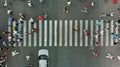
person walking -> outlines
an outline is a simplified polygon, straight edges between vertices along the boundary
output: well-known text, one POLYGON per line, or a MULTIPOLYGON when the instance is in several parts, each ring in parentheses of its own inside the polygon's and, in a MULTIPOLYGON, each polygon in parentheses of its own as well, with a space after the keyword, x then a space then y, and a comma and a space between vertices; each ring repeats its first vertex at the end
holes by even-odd
POLYGON ((71 1, 70 0, 66 2, 66 6, 70 6, 71 5, 71 1))
POLYGON ((79 31, 79 30, 78 26, 74 28, 75 31, 79 31))
POLYGON ((63 10, 67 15, 68 11, 68 7, 66 6, 64 6, 63 10))
POLYGON ((92 52, 95 57, 98 57, 99 55, 100 54, 96 51, 95 51, 93 52, 92 52))
POLYGON ((112 59, 115 59, 114 55, 113 57, 109 52, 106 57, 106 58, 114 60, 112 59))

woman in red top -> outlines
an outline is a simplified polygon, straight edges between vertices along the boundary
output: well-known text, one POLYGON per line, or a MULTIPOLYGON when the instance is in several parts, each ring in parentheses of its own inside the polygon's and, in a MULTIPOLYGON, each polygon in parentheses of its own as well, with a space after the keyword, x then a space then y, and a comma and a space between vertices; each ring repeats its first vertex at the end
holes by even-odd
POLYGON ((92 53, 94 54, 93 55, 96 57, 100 56, 98 55, 100 54, 96 51, 92 53))

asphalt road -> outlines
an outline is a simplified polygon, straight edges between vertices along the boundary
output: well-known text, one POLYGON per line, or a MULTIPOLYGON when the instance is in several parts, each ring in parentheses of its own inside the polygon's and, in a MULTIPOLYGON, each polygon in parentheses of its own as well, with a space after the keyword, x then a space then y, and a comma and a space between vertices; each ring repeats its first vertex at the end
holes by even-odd
POLYGON ((45 48, 47 47, 35 48, 16 48, 14 49, 19 49, 21 53, 20 54, 13 57, 11 55, 11 51, 9 52, 8 59, 10 59, 6 62, 8 62, 8 67, 26 67, 28 63, 32 63, 33 65, 33 67, 38 67, 38 50, 41 49, 48 49, 49 51, 49 67, 115 67, 113 66, 119 67, 119 65, 120 61, 119 61, 116 59, 112 60, 110 59, 106 59, 106 57, 104 57, 108 54, 106 53, 110 53, 115 56, 119 56, 120 55, 119 50, 120 52, 119 48, 120 50, 119 46, 114 46, 116 47, 100 47, 94 48, 96 49, 94 50, 99 52, 99 56, 98 57, 92 56, 94 55, 90 52, 92 51, 89 51, 87 47, 49 47, 45 48), (25 56, 27 55, 31 55, 31 59, 27 61, 26 59, 25 61, 25 56))
MULTIPOLYGON (((33 63, 34 65, 34 67, 38 67, 38 63, 37 54, 38 50, 42 48, 46 48, 48 49, 50 53, 49 66, 52 67, 114 67, 114 66, 118 67, 120 62, 115 59, 115 60, 106 59, 105 57, 108 52, 109 52, 114 55, 120 55, 119 50, 120 49, 119 46, 114 46, 116 47, 99 47, 94 50, 96 50, 101 53, 99 57, 94 57, 90 51, 89 51, 87 47, 38 47, 34 48, 30 47, 20 48, 14 48, 9 51, 8 56, 8 62, 7 60, 8 67, 27 67, 25 66, 29 63, 33 63), (11 56, 11 51, 13 50, 16 49, 20 50, 21 54, 14 57, 11 56), (27 55, 32 55, 32 58, 28 61, 25 60, 25 56, 27 55)), ((118 4, 114 4, 113 5, 112 0, 93 0, 96 2, 95 7, 91 8, 88 8, 89 13, 85 15, 83 14, 81 14, 80 10, 87 5, 89 4, 87 3, 91 3, 92 0, 78 1, 80 0, 71 0, 72 2, 71 6, 69 8, 69 14, 65 14, 62 10, 66 1, 67 0, 46 0, 46 3, 44 4, 40 4, 38 0, 32 0, 34 6, 31 8, 25 3, 28 1, 24 0, 23 1, 19 0, 9 0, 11 4, 11 8, 14 12, 14 16, 13 16, 16 20, 19 18, 18 15, 19 12, 23 12, 27 17, 28 18, 33 17, 31 18, 36 18, 40 15, 45 11, 47 12, 49 16, 48 20, 62 20, 69 19, 67 20, 74 19, 72 20, 79 19, 77 20, 83 19, 83 20, 87 19, 90 20, 94 19, 92 20, 98 19, 96 20, 103 19, 114 19, 114 20, 118 19, 119 14, 120 14, 117 10, 117 6, 118 8, 120 6, 119 2, 118 4), (108 13, 112 11, 115 12, 115 16, 114 17, 100 18, 98 16, 105 12, 107 12, 108 13)), ((6 30, 7 29, 3 29, 3 24, 7 24, 7 18, 9 17, 6 13, 6 8, 5 10, 2 6, 2 4, 0 4, 1 7, 0 16, 1 14, 0 19, 1 17, 0 31, 6 30)))

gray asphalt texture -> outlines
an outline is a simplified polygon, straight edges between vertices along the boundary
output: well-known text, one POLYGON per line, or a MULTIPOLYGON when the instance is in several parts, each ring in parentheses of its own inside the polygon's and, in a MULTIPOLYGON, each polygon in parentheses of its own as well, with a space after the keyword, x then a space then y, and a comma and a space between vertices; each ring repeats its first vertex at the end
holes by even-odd
MULTIPOLYGON (((49 67, 115 67, 119 67, 119 63, 120 63, 117 59, 113 60, 107 59, 105 57, 108 52, 109 52, 113 55, 120 55, 119 50, 120 49, 119 46, 116 46, 112 47, 98 47, 94 49, 100 53, 100 56, 98 57, 94 57, 92 53, 89 51, 87 47, 35 47, 37 48, 32 47, 14 48, 10 49, 10 50, 8 53, 8 59, 7 61, 8 67, 27 67, 25 66, 29 63, 33 63, 33 67, 38 67, 38 50, 43 48, 48 49, 50 54, 49 63, 49 67), (16 49, 19 50, 20 50, 20 54, 14 57, 11 56, 11 51, 16 49), (30 55, 33 57, 28 61, 26 61, 25 58, 26 55, 30 55)), ((120 13, 118 10, 117 12, 117 8, 120 7, 120 2, 116 4, 114 4, 113 5, 112 0, 75 0, 71 0, 72 2, 71 6, 68 8, 70 13, 66 14, 62 11, 67 0, 46 0, 45 4, 41 4, 38 0, 32 0, 33 4, 33 7, 30 8, 27 4, 27 0, 9 0, 9 1, 11 5, 10 10, 11 8, 14 12, 14 17, 16 21, 19 17, 17 13, 22 12, 26 15, 27 19, 31 18, 29 17, 36 18, 40 15, 45 11, 48 13, 48 20, 66 20, 64 19, 71 20, 82 20, 80 19, 87 20, 94 20, 107 19, 111 19, 116 20, 120 18, 118 17, 120 13), (95 7, 88 7, 88 14, 83 14, 79 11, 82 9, 92 2, 93 1, 95 1, 95 7), (115 16, 113 17, 99 18, 99 14, 100 15, 105 12, 109 14, 112 10, 115 14, 115 16)), ((3 7, 3 0, 0 3, 0 23, 1 21, 0 28, 1 26, 0 31, 5 31, 8 29, 4 29, 4 24, 7 24, 7 18, 10 16, 6 14, 6 8, 3 7)))

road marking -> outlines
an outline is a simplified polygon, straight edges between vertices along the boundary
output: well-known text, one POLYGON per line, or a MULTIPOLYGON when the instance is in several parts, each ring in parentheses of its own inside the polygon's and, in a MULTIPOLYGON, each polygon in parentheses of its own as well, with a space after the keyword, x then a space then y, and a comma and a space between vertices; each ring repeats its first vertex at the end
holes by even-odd
POLYGON ((28 22, 24 21, 23 26, 23 46, 26 47, 27 43, 26 45, 27 40, 26 42, 27 37, 26 36, 28 35, 24 34, 27 32, 26 28, 27 30, 27 26, 26 23, 28 22))
MULTIPOLYGON (((38 43, 37 38, 37 32, 35 32, 33 36, 34 36, 34 47, 38 46, 37 45, 37 41, 38 43)), ((34 22, 34 28, 37 29, 38 29, 37 26, 37 22, 34 22)))
MULTIPOLYGON (((13 23, 13 26, 12 31, 14 32, 13 28, 16 27, 16 21, 11 22, 13 23)), ((16 35, 13 33, 13 38, 14 36, 13 41, 16 41, 16 35)), ((16 42, 15 42, 13 46, 15 47, 17 44, 16 42)))
MULTIPOLYGON (((28 23, 28 32, 31 33, 32 33, 31 30, 32 26, 31 28, 31 20, 29 20, 28 23)), ((32 42, 31 38, 31 34, 29 34, 28 37, 28 46, 31 47, 31 42, 32 42)))
MULTIPOLYGON (((98 24, 99 20, 94 21, 96 22, 95 29, 95 33, 99 33, 98 26, 98 24)), ((98 35, 98 37, 97 39, 95 34, 95 39, 96 37, 95 42, 99 42, 98 38, 100 37, 98 35)))
POLYGON ((69 22, 70 26, 69 27, 69 46, 72 46, 73 43, 72 42, 73 38, 72 40, 72 36, 73 26, 73 21, 71 19, 69 22))
MULTIPOLYGON (((85 35, 85 46, 88 46, 88 36, 85 35)), ((85 20, 85 30, 88 30, 88 20, 85 20)))
POLYGON ((53 33, 52 29, 53 23, 52 25, 52 20, 49 20, 49 46, 52 46, 52 38, 53 40, 52 35, 52 31, 53 33))
POLYGON ((115 21, 111 20, 110 27, 111 31, 110 35, 110 42, 111 44, 109 45, 113 46, 113 36, 111 34, 112 33, 114 32, 114 22, 115 21))
POLYGON ((93 34, 94 26, 94 21, 92 19, 90 22, 90 44, 91 46, 95 44, 93 44, 93 40, 94 32, 93 34))
POLYGON ((47 21, 44 21, 44 46, 47 46, 47 21))
POLYGON ((62 25, 63 27, 62 23, 63 23, 61 19, 59 22, 59 46, 62 46, 62 36, 63 32, 62 34, 62 27, 63 29, 62 25))
MULTIPOLYGON (((8 26, 8 32, 11 32, 11 26, 8 26)), ((8 25, 11 25, 11 22, 8 22, 8 25)), ((13 22, 14 22, 14 21, 13 20, 13 22)))
POLYGON ((83 20, 80 20, 80 46, 83 46, 83 20))
MULTIPOLYGON (((74 46, 78 46, 78 31, 76 31, 75 34, 75 41, 74 39, 75 43, 74 41, 74 46)), ((78 27, 78 22, 79 21, 75 20, 75 27, 78 27)))
POLYGON ((57 22, 58 24, 57 20, 54 20, 54 46, 57 46, 57 22))
POLYGON ((42 29, 42 21, 39 21, 39 46, 42 46, 42 32, 43 34, 42 29))
MULTIPOLYGON (((118 22, 115 22, 115 26, 116 24, 117 26, 115 29, 115 33, 118 34, 118 22)), ((115 39, 115 42, 119 42, 118 39, 115 39)))
POLYGON ((64 39, 65 43, 64 41, 64 46, 67 46, 67 39, 68 41, 67 37, 68 31, 67 33, 68 27, 68 20, 65 20, 65 24, 64 27, 65 25, 64 29, 65 28, 64 32, 65 36, 64 34, 65 41, 64 39))
POLYGON ((100 32, 101 36, 100 34, 100 41, 102 47, 104 44, 104 40, 103 42, 104 36, 104 23, 102 19, 101 21, 101 32, 100 30, 101 34, 100 32), (103 31, 103 32, 102 33, 102 31, 103 31))
MULTIPOLYGON (((105 41, 107 42, 105 43, 107 47, 108 45, 109 47, 109 30, 106 30, 106 36, 105 34, 106 38, 105 41)), ((106 23, 106 29, 109 28, 109 23, 106 23)))

